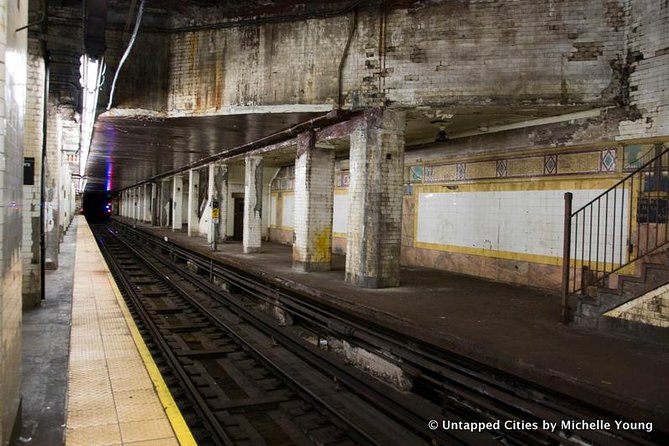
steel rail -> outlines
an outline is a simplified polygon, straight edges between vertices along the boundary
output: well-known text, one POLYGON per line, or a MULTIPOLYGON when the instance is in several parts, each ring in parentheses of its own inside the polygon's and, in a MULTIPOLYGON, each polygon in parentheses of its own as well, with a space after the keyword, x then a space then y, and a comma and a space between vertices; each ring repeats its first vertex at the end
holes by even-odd
MULTIPOLYGON (((477 362, 426 343, 418 339, 402 335, 402 342, 396 339, 398 335, 372 321, 366 320, 342 310, 337 310, 330 307, 326 309, 306 296, 301 296, 299 300, 273 286, 259 285, 256 279, 248 279, 249 274, 229 265, 224 266, 201 254, 191 252, 145 232, 123 225, 123 229, 176 256, 194 263, 198 267, 229 282, 236 287, 270 304, 303 318, 307 316, 318 319, 329 331, 347 338, 355 337, 374 350, 384 349, 402 359, 396 362, 403 368, 408 364, 418 368, 418 378, 427 380, 437 388, 441 387, 460 396, 464 395, 458 385, 470 392, 469 398, 494 398, 506 400, 509 406, 530 417, 558 421, 565 417, 594 420, 602 416, 619 419, 623 418, 586 403, 477 362), (451 384, 441 381, 433 376, 451 379, 451 384), (277 300, 290 301, 289 305, 277 300), (473 396, 472 391, 478 394, 473 396)), ((614 433, 591 431, 583 435, 602 444, 655 444, 636 435, 618 431, 614 433)), ((564 434, 553 435, 547 434, 552 440, 565 441, 564 434)))
POLYGON ((183 366, 179 362, 164 338, 159 329, 140 301, 138 293, 129 278, 124 273, 122 268, 115 260, 114 256, 110 255, 109 248, 106 243, 98 243, 114 277, 123 293, 128 297, 145 326, 151 333, 152 338, 160 349, 162 354, 181 383, 182 388, 187 391, 189 400, 193 403, 201 418, 207 427, 208 431, 213 434, 212 439, 216 445, 233 446, 235 445, 225 432, 205 401, 194 386, 183 366))
MULTIPOLYGON (((192 297, 187 290, 183 289, 174 279, 154 265, 152 261, 161 260, 160 258, 149 259, 134 246, 128 243, 121 238, 116 238, 129 251, 142 262, 145 267, 149 269, 163 281, 169 283, 169 287, 175 291, 184 299, 196 307, 206 317, 213 323, 219 326, 231 336, 258 360, 273 370, 285 380, 290 387, 313 404, 326 410, 331 416, 336 418, 343 423, 359 437, 370 444, 379 446, 383 445, 371 436, 352 420, 347 418, 328 403, 305 386, 297 381, 279 365, 237 333, 235 329, 219 318, 200 302, 192 297)), ((182 274, 186 271, 173 271, 182 274)))

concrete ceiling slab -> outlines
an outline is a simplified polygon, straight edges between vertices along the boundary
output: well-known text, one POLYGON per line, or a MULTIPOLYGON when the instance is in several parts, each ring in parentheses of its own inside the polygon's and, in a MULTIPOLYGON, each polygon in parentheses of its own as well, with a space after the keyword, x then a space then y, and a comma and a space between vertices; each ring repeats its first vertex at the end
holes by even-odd
POLYGON ((150 118, 107 116, 102 115, 97 119, 86 171, 87 191, 116 191, 135 184, 152 177, 181 167, 218 153, 270 135, 308 120, 322 115, 322 113, 278 113, 274 114, 249 114, 175 118, 150 118))

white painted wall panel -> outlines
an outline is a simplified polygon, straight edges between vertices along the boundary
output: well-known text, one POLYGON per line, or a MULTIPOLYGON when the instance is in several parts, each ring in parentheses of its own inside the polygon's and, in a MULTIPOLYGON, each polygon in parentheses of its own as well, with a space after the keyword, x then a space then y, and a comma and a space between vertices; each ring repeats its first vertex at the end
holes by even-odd
MULTIPOLYGON (((420 193, 418 197, 416 242, 427 243, 556 257, 562 256, 564 197, 565 190, 547 190, 545 191, 511 191, 420 193)), ((573 190, 574 197, 573 208, 577 209, 603 192, 603 190, 573 190)), ((617 226, 616 244, 619 245, 621 226, 623 230, 623 241, 627 238, 629 200, 625 197, 618 205, 618 215, 620 215, 620 208, 624 202, 623 223, 617 226)), ((606 241, 609 251, 614 241, 610 233, 606 241)), ((610 221, 613 217, 614 211, 611 203, 608 211, 610 221)), ((600 232, 600 244, 604 246, 604 235, 600 232)), ((602 220, 606 212, 603 206, 601 212, 602 220)), ((589 231, 586 235, 586 244, 589 240, 589 231)), ((586 219, 589 224, 589 213, 586 219)), ((619 261, 619 255, 614 260, 619 261)))
POLYGON ((274 227, 276 227, 277 223, 277 208, 278 210, 277 202, 277 198, 279 198, 275 195, 271 195, 270 206, 270 225, 274 227))
POLYGON ((293 228, 294 222, 294 195, 290 195, 284 194, 283 197, 282 227, 287 228, 293 228))
POLYGON ((346 234, 348 230, 349 197, 348 194, 335 194, 334 197, 333 220, 333 233, 342 233, 346 234))

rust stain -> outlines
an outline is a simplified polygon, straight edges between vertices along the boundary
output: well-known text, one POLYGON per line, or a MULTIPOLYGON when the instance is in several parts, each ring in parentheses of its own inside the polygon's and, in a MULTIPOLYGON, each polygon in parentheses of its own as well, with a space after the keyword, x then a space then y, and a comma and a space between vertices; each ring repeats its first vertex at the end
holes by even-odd
POLYGON ((190 38, 190 54, 189 54, 191 65, 191 72, 194 73, 197 71, 196 66, 198 51, 198 45, 199 39, 197 33, 191 33, 190 38))
MULTIPOLYGON (((217 57, 215 61, 215 71, 214 88, 214 92, 213 105, 216 110, 220 110, 222 108, 224 91, 225 69, 224 62, 224 57, 219 58, 217 57)), ((223 49, 223 54, 225 54, 225 45, 223 49)))
POLYGON ((332 241, 332 232, 331 228, 327 228, 318 232, 314 236, 314 240, 313 253, 311 261, 316 262, 327 262, 331 261, 332 241))

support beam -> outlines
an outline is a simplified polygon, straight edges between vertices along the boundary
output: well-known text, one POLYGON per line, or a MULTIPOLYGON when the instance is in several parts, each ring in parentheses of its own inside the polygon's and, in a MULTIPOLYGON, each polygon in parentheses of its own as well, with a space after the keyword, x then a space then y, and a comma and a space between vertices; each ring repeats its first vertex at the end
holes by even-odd
POLYGON ((245 159, 245 188, 244 211, 243 236, 243 253, 249 253, 258 252, 261 248, 262 224, 262 192, 263 170, 263 158, 258 156, 247 156, 245 159))
POLYGON ((295 189, 294 214, 295 240, 293 246, 293 268, 305 271, 321 271, 331 269, 332 251, 332 235, 335 156, 333 146, 315 142, 315 136, 313 132, 299 134, 295 167, 295 189))
POLYGON ((173 177, 172 200, 172 230, 181 230, 182 226, 183 200, 183 175, 176 175, 173 177))
POLYGON ((197 235, 198 219, 198 213, 199 181, 199 172, 195 169, 189 170, 188 193, 187 216, 187 231, 188 236, 197 235))
POLYGON ((405 111, 373 109, 365 113, 365 120, 361 121, 351 136, 350 161, 349 209, 347 249, 345 280, 354 285, 367 288, 378 288, 400 286, 400 257, 404 147, 405 111))

